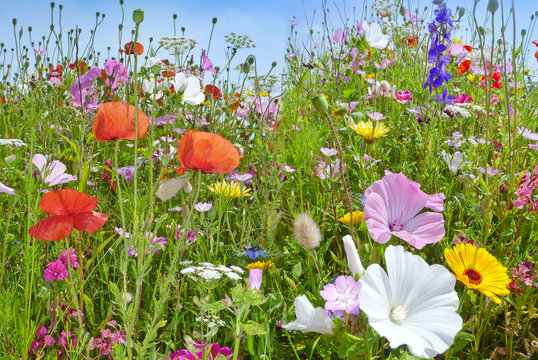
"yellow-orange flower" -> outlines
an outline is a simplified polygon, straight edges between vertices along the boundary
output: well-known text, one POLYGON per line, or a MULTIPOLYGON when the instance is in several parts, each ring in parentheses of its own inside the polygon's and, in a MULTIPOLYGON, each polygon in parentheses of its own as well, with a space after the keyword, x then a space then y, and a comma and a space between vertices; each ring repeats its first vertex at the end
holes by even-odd
POLYGON ((357 134, 361 135, 366 142, 371 142, 379 137, 384 137, 391 129, 383 123, 378 121, 374 127, 373 122, 370 120, 366 122, 361 121, 357 124, 350 124, 350 126, 357 134))
POLYGON ((247 269, 261 269, 265 271, 273 265, 272 261, 268 260, 270 261, 259 261, 251 263, 246 266, 247 269))
POLYGON ((222 181, 218 181, 210 185, 207 185, 208 189, 213 192, 220 196, 222 196, 228 199, 232 199, 245 196, 250 196, 251 189, 246 187, 243 183, 238 182, 234 181, 227 182, 223 180, 222 181))
POLYGON ((496 303, 501 303, 499 296, 508 295, 510 291, 507 288, 510 282, 506 268, 491 254, 484 248, 480 248, 468 243, 456 244, 453 249, 445 249, 444 253, 446 261, 454 273, 453 275, 471 289, 475 289, 487 296, 496 303))
POLYGON ((362 211, 354 211, 352 214, 348 212, 342 217, 338 219, 341 223, 348 225, 350 225, 352 221, 355 224, 359 223, 364 219, 364 215, 362 211))

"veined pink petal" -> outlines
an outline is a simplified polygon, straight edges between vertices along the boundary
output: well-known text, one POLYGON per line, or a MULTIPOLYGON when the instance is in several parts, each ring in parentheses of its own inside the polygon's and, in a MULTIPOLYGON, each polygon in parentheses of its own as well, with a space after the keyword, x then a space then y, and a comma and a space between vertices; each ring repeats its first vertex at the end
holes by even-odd
POLYGON ((421 249, 424 245, 437 242, 443 238, 445 234, 444 223, 443 217, 441 213, 425 212, 420 214, 405 224, 404 231, 401 231, 402 234, 394 234, 397 236, 405 240, 418 249, 421 249))
POLYGON ((45 165, 46 165, 47 161, 44 155, 40 154, 35 154, 32 159, 32 162, 40 172, 40 173, 42 172, 45 165))

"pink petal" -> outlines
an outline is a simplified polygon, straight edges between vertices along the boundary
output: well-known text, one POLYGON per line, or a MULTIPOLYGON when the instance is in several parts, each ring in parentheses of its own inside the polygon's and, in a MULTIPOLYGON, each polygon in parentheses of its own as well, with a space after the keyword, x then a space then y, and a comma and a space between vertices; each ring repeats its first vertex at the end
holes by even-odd
POLYGON ((444 223, 442 213, 426 212, 420 214, 405 224, 404 229, 398 232, 394 232, 395 235, 410 243, 412 245, 418 249, 421 249, 424 245, 437 242, 443 238, 445 234, 444 223))

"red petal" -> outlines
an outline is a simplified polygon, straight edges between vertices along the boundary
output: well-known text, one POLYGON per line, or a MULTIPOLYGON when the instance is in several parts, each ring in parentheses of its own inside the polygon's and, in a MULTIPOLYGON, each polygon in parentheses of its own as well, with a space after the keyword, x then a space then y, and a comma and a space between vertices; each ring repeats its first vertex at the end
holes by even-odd
POLYGON ((29 229, 28 231, 31 236, 39 240, 48 241, 57 241, 65 238, 70 235, 73 229, 73 216, 62 216, 54 215, 46 218, 41 221, 29 229))
POLYGON ((177 155, 181 165, 177 172, 184 172, 184 169, 202 170, 205 173, 216 173, 223 174, 235 170, 238 166, 241 157, 232 143, 222 137, 221 135, 207 132, 188 130, 178 142, 178 148, 177 155))
POLYGON ((106 222, 108 220, 108 216, 97 212, 91 211, 81 213, 74 216, 73 219, 74 226, 77 230, 81 231, 85 231, 91 233, 93 233, 100 229, 106 222))
POLYGON ((51 191, 44 195, 39 206, 42 211, 52 215, 73 215, 78 213, 91 211, 98 205, 98 199, 81 192, 69 189, 62 189, 60 190, 51 191))
MULTIPOLYGON (((100 105, 96 116, 93 123, 94 136, 97 141, 102 141, 113 140, 119 138, 134 140, 136 136, 136 117, 135 106, 129 104, 124 102, 108 102, 100 105)), ((139 107, 138 110, 138 139, 143 138, 148 130, 149 126, 149 119, 139 107)))

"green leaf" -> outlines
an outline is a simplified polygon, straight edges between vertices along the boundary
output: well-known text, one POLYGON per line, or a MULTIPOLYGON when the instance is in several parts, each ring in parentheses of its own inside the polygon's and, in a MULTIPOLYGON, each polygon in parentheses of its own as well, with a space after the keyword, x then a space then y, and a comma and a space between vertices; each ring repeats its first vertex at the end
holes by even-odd
POLYGON ((264 326, 263 325, 250 320, 246 322, 248 323, 242 323, 241 325, 245 332, 247 336, 256 335, 262 335, 266 334, 266 331, 264 326))
POLYGON ((465 332, 462 331, 457 334, 455 338, 454 343, 450 350, 451 353, 456 353, 463 349, 467 344, 473 341, 475 341, 475 337, 473 334, 465 332))

